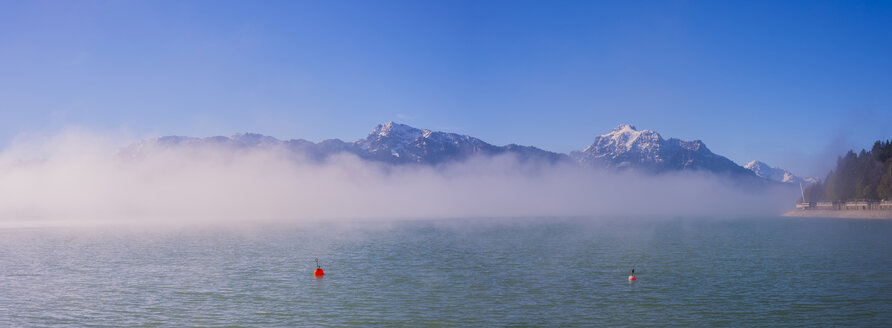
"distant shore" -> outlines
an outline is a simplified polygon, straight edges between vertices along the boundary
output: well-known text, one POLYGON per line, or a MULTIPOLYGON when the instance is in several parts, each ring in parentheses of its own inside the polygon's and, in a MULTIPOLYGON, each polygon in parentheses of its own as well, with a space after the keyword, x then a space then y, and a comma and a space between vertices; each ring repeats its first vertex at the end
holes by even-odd
POLYGON ((786 217, 801 217, 824 218, 835 218, 858 219, 892 219, 892 210, 791 210, 782 215, 786 217))

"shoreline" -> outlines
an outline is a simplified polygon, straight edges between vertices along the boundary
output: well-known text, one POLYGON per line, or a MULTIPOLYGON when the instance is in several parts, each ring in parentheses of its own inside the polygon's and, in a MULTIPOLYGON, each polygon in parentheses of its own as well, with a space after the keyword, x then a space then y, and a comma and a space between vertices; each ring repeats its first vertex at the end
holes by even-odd
POLYGON ((782 216, 787 217, 818 218, 829 218, 852 219, 892 219, 892 210, 792 210, 784 213, 782 216))

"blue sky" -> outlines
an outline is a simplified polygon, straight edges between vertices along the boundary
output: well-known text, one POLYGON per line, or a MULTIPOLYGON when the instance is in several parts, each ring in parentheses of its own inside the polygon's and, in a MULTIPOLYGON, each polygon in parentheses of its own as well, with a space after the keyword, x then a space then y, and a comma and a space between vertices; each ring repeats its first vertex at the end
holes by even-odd
POLYGON ((710 149, 741 164, 756 158, 801 174, 823 175, 837 155, 850 148, 869 147, 874 140, 892 136, 892 2, 671 1, 569 2, 533 1, 432 1, 25 1, 0 3, 0 144, 8 144, 19 134, 50 133, 73 126, 105 131, 127 131, 137 136, 178 135, 202 136, 257 132, 285 139, 363 138, 378 122, 395 121, 423 128, 469 134, 495 144, 519 143, 562 152, 583 149, 597 136, 624 122, 660 132, 663 136, 703 140, 710 149))

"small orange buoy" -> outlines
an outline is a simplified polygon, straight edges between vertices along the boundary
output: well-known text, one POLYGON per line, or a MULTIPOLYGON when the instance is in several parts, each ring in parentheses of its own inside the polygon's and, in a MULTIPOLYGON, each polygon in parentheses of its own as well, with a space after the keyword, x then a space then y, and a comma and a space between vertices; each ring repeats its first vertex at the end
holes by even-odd
POLYGON ((319 265, 318 260, 318 258, 314 259, 316 260, 317 267, 314 271, 313 275, 318 278, 322 277, 324 274, 324 272, 319 265))

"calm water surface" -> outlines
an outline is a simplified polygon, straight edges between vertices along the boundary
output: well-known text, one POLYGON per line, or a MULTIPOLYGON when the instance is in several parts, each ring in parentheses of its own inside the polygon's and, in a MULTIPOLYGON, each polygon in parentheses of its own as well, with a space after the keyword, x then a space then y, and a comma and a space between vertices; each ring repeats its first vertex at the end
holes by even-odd
POLYGON ((381 222, 350 225, 273 225, 251 228, 150 230, 111 228, 0 229, 0 326, 352 326, 670 326, 890 326, 892 315, 892 221, 774 218, 722 220, 617 220, 552 219, 407 221, 381 222), (321 279, 312 278, 315 257, 319 258, 327 274, 321 279), (640 275, 634 284, 625 280, 632 265, 640 275))

